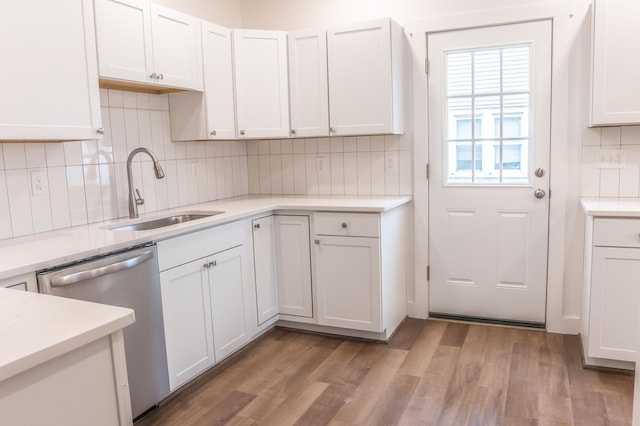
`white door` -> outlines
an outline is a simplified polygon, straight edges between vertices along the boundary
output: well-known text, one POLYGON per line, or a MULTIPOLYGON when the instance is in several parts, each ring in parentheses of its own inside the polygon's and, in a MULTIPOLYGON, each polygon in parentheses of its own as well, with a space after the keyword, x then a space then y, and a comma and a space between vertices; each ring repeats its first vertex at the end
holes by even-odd
POLYGON ((162 272, 160 275, 165 338, 166 344, 170 386, 172 391, 188 381, 215 363, 209 289, 207 270, 208 260, 204 258, 162 272))
POLYGON ((279 313, 283 314, 310 318, 313 317, 310 253, 309 222, 308 216, 294 216, 276 215, 275 220, 275 255, 279 313))
POLYGON ((220 361, 238 349, 251 339, 248 330, 248 314, 245 304, 245 286, 243 258, 244 246, 239 246, 214 255, 209 258, 209 265, 210 301, 212 314, 213 332, 216 360, 220 361))
POLYGON ((268 216, 263 218, 253 220, 253 238, 255 281, 257 302, 257 312, 258 324, 260 325, 278 314, 277 286, 274 256, 275 251, 274 246, 274 221, 273 216, 268 216))
POLYGON ((493 319, 538 324, 545 323, 548 236, 551 62, 551 21, 540 21, 528 23, 428 34, 429 146, 430 170, 429 190, 430 316, 438 315, 493 319))
POLYGON ((382 332, 382 312, 380 274, 380 245, 379 238, 331 236, 323 235, 317 236, 318 242, 315 246, 315 258, 318 317, 318 324, 323 325, 375 332, 382 332))

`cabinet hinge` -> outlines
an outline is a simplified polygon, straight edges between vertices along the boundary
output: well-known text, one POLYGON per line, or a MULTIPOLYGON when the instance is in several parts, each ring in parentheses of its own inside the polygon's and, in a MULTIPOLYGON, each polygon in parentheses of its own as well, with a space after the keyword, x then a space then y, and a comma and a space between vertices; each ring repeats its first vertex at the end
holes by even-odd
POLYGON ((428 281, 430 280, 430 266, 428 265, 426 269, 427 282, 428 281))
POLYGON ((424 70, 425 68, 425 74, 428 74, 429 70, 429 66, 428 57, 425 57, 424 70))
POLYGON ((430 173, 429 163, 427 163, 426 166, 426 172, 425 170, 426 176, 427 181, 429 178, 429 171, 430 173))
POLYGON ((552 195, 551 189, 549 189, 549 199, 551 199, 551 195, 552 195))

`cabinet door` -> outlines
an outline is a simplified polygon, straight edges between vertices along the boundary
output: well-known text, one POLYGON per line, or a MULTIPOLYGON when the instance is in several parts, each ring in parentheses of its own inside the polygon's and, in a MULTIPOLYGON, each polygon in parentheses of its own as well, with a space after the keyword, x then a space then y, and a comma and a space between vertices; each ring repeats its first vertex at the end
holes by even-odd
POLYGON ((249 325, 250 314, 245 303, 247 299, 246 289, 244 246, 240 246, 214 255, 209 258, 209 269, 210 299, 216 360, 219 361, 232 353, 250 340, 249 325))
POLYGON ((594 247, 593 251, 589 324, 589 352, 587 356, 626 361, 636 361, 636 356, 638 344, 638 314, 640 307, 640 283, 637 279, 640 275, 640 249, 604 247, 594 247))
POLYGON ((274 256, 274 220, 272 215, 264 218, 253 220, 253 239, 254 261, 258 324, 260 325, 277 315, 278 311, 278 307, 277 292, 274 256))
POLYGON ((35 0, 27 1, 3 2, 0 17, 0 56, 4 64, 0 67, 0 140, 79 140, 100 138, 97 131, 101 124, 92 0, 35 0))
POLYGON ((202 50, 200 32, 200 21, 193 17, 167 8, 152 4, 151 13, 153 56, 153 71, 158 75, 157 82, 162 85, 202 91, 203 87, 202 80, 202 50))
POLYGON ((236 138, 235 119, 235 112, 231 34, 230 30, 213 24, 203 23, 202 34, 204 70, 204 78, 207 126, 207 134, 209 139, 232 139, 236 138))
POLYGON ((329 135, 329 124, 327 66, 326 33, 325 29, 314 29, 289 32, 288 37, 290 102, 291 134, 294 137, 325 136, 329 135))
POLYGON ((237 123, 240 138, 279 137, 289 137, 289 117, 286 33, 278 31, 242 30, 233 30, 234 47, 237 123))
POLYGON ((311 266, 310 261, 309 228, 309 220, 307 216, 286 216, 276 215, 275 220, 275 254, 278 297, 278 313, 313 318, 312 299, 311 266))
POLYGON ((19 276, 0 280, 0 287, 16 289, 26 291, 38 292, 35 274, 33 273, 30 273, 19 276))
POLYGON ((150 3, 145 0, 95 0, 95 15, 99 71, 100 77, 111 79, 124 80, 146 83, 154 83, 155 79, 150 76, 153 70, 150 3))
POLYGON ((382 332, 380 265, 379 238, 326 236, 316 236, 315 252, 316 288, 318 312, 318 324, 375 332, 382 332))
POLYGON ((640 2, 624 0, 597 0, 594 4, 594 18, 592 68, 592 125, 606 125, 635 124, 640 123, 640 86, 637 82, 640 71, 640 57, 634 53, 640 51, 640 33, 637 28, 640 17, 640 2))
POLYGON ((170 387, 172 391, 215 363, 209 289, 207 272, 208 260, 200 259, 160 273, 165 336, 167 351, 170 387))
POLYGON ((375 21, 331 27, 327 29, 328 68, 330 100, 329 107, 332 132, 338 136, 360 134, 392 133, 392 77, 390 21, 385 19, 375 21))

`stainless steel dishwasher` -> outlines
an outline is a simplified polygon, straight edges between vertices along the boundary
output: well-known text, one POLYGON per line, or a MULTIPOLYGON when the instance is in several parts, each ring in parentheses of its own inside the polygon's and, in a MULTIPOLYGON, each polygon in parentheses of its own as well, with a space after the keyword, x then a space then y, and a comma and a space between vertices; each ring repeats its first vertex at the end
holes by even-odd
POLYGON ((149 245, 89 259, 83 261, 38 272, 37 276, 39 291, 48 294, 93 302, 130 308, 135 311, 135 323, 123 330, 125 346, 126 360, 133 415, 134 419, 153 407, 169 394, 169 383, 163 324, 160 284, 156 249, 156 245, 149 245))

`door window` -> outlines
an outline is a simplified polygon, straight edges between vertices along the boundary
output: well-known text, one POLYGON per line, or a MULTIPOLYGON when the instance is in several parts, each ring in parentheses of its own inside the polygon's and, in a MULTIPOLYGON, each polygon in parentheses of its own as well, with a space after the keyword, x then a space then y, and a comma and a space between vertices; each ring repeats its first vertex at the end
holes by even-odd
POLYGON ((530 107, 530 44, 476 49, 455 50, 445 53, 446 125, 446 185, 490 184, 529 184, 529 146, 531 137, 529 133, 530 107))

